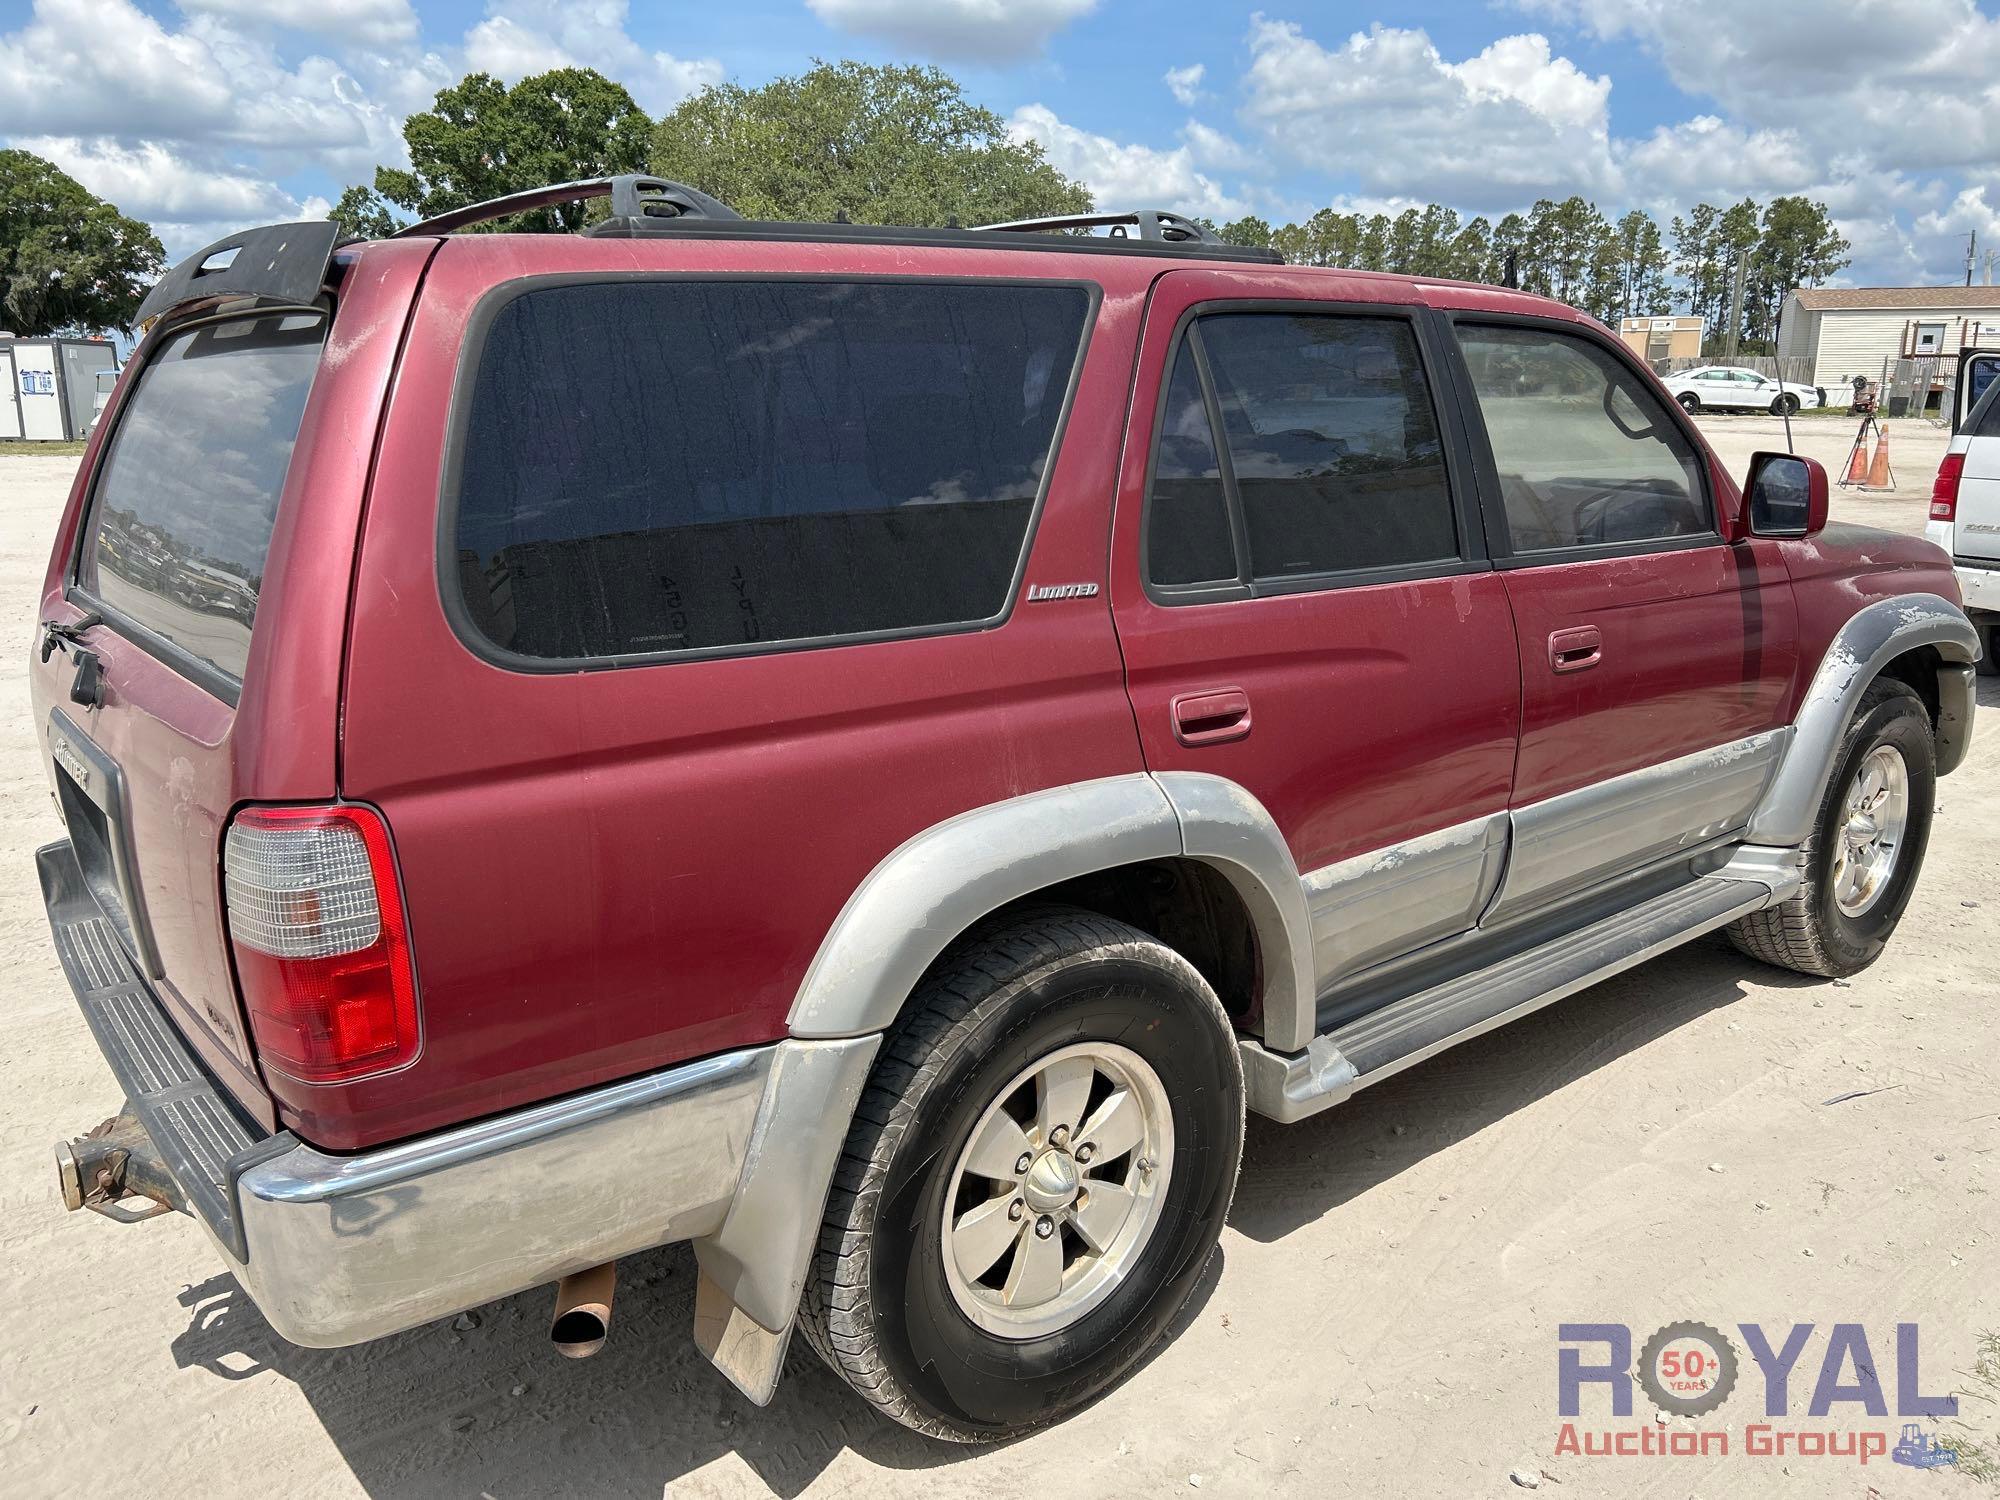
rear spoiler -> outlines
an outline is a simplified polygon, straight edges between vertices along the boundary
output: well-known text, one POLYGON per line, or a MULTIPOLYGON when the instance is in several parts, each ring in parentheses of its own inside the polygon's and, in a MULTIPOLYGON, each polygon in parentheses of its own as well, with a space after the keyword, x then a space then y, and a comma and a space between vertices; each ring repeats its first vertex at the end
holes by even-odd
POLYGON ((331 258, 342 237, 342 227, 333 220, 320 220, 258 227, 224 237, 178 264, 157 283, 140 306, 135 322, 142 326, 186 301, 216 297, 252 297, 292 306, 309 305, 319 297, 331 258))

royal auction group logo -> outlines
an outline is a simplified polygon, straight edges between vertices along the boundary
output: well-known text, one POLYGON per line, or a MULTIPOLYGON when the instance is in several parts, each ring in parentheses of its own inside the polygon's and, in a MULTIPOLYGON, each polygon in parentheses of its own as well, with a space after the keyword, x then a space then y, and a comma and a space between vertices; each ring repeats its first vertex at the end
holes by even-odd
POLYGON ((1830 1324, 1823 1345, 1807 1357, 1818 1325, 1795 1323, 1780 1332, 1752 1322, 1734 1325, 1743 1350, 1717 1326, 1685 1319, 1663 1325, 1634 1350, 1633 1331, 1625 1324, 1562 1324, 1558 1336, 1559 1457, 1772 1457, 1844 1460, 1865 1464, 1880 1458, 1920 1468, 1940 1467, 1957 1461, 1918 1421, 1903 1422, 1899 1434, 1863 1421, 1891 1417, 1891 1391, 1897 1418, 1956 1417, 1958 1397, 1923 1393, 1919 1325, 1897 1322, 1892 1338, 1871 1341, 1867 1327, 1855 1322, 1830 1324), (1648 1423, 1594 1427, 1582 1423, 1587 1389, 1602 1388, 1614 1419, 1633 1416, 1635 1386, 1661 1415, 1648 1423), (1729 1424, 1711 1419, 1736 1393, 1741 1379, 1748 1395, 1761 1395, 1762 1419, 1729 1424), (1893 1349, 1892 1364, 1878 1366, 1875 1348, 1893 1349), (1804 1395, 1803 1424, 1795 1419, 1794 1394, 1804 1395))

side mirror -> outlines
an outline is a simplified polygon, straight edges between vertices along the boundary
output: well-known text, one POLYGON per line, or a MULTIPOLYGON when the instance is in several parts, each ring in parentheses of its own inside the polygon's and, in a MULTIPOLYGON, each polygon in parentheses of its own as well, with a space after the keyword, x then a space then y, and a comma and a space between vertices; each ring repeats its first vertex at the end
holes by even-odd
POLYGON ((1818 534, 1827 524, 1829 512, 1829 481, 1824 467, 1813 459, 1777 452, 1757 452, 1752 456, 1744 490, 1750 535, 1774 538, 1802 538, 1818 534))

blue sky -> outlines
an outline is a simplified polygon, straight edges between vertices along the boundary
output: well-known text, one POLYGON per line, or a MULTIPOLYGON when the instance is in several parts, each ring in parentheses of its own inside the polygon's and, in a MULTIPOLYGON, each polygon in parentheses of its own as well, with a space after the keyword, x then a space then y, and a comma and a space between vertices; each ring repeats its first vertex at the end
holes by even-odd
POLYGON ((1827 201, 1855 248, 1848 283, 1938 283, 1962 278, 1966 233, 2000 251, 2000 20, 1970 0, 1530 0, 1467 6, 1118 0, 771 0, 636 6, 606 0, 0 0, 0 137, 53 158, 87 185, 155 224, 174 253, 246 223, 320 213, 340 188, 401 157, 400 119, 475 66, 510 79, 571 61, 617 76, 655 113, 716 79, 755 84, 823 58, 937 62, 1107 205, 1145 203, 1228 217, 1253 211, 1276 223, 1326 205, 1370 211, 1435 200, 1491 215, 1579 191, 1612 214, 1637 205, 1666 217, 1695 203, 1801 191, 1827 201))

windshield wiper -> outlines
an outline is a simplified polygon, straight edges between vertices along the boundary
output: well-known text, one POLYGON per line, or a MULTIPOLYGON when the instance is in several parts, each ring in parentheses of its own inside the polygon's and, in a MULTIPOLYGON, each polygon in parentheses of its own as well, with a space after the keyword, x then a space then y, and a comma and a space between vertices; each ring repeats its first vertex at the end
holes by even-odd
POLYGON ((40 661, 46 664, 56 646, 62 645, 66 651, 81 644, 81 633, 103 623, 101 613, 89 612, 72 622, 45 620, 40 623, 43 634, 40 649, 40 661))

